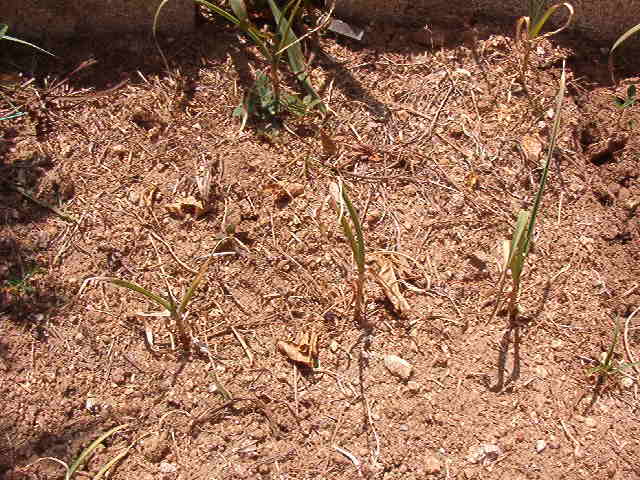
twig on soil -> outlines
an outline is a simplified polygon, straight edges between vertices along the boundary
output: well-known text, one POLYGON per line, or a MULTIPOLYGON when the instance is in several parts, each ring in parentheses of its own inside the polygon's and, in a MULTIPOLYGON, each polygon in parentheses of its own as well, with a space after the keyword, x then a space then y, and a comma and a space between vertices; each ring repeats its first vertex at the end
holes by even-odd
POLYGON ((640 375, 640 370, 637 365, 635 360, 629 348, 628 343, 628 328, 630 320, 635 316, 638 311, 640 311, 640 307, 638 307, 628 316, 625 322, 623 335, 622 340, 624 349, 626 353, 628 361, 633 369, 636 373, 636 374, 640 375))
POLYGON ((172 258, 184 269, 193 274, 198 275, 199 271, 190 267, 183 262, 177 257, 169 244, 163 239, 153 231, 149 231, 149 234, 154 238, 162 243, 167 249, 172 258))
POLYGON ((580 444, 576 439, 568 430, 563 420, 560 420, 560 424, 563 431, 568 438, 573 442, 574 446, 574 454, 577 458, 580 452, 580 444))
POLYGON ((78 220, 74 217, 66 214, 60 209, 41 200, 37 198, 30 192, 17 185, 11 184, 7 184, 8 187, 21 194, 33 202, 42 207, 50 210, 57 215, 62 219, 68 222, 74 223, 78 224, 78 220))

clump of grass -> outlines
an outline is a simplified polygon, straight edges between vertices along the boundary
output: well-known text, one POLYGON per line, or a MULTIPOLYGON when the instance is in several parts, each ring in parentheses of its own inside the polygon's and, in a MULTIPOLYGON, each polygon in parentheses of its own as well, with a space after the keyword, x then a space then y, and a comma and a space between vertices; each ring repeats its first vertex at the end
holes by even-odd
POLYGON ((574 7, 568 2, 554 4, 545 10, 546 0, 528 0, 528 16, 524 16, 519 18, 516 23, 516 41, 521 42, 524 48, 524 52, 520 72, 522 88, 527 92, 526 79, 526 74, 528 70, 530 54, 538 40, 555 35, 564 30, 571 24, 574 14, 574 7), (541 34, 542 29, 549 19, 556 11, 562 7, 566 8, 569 14, 564 24, 557 29, 547 33, 541 34))
POLYGON ((360 326, 366 326, 364 321, 362 312, 364 301, 365 265, 365 245, 363 232, 361 222, 358 213, 350 199, 345 185, 340 181, 331 183, 329 188, 331 201, 333 207, 336 212, 344 234, 348 241, 351 248, 357 272, 357 278, 355 282, 354 295, 354 319, 360 326))
POLYGON ((612 341, 604 357, 598 360, 598 365, 587 370, 587 374, 591 376, 598 376, 601 383, 605 378, 619 373, 628 368, 635 366, 640 365, 640 362, 630 363, 632 362, 614 364, 614 356, 616 345, 617 347, 620 331, 619 321, 616 320, 613 337, 612 341))
POLYGON ((177 302, 170 289, 167 284, 167 293, 165 297, 154 293, 138 284, 114 277, 92 277, 85 280, 82 285, 80 290, 80 294, 89 283, 94 281, 99 282, 108 282, 113 284, 141 294, 165 310, 153 316, 170 317, 175 323, 180 341, 187 353, 191 351, 192 338, 190 325, 186 318, 187 314, 186 309, 196 290, 206 275, 206 272, 213 257, 209 256, 203 264, 179 303, 177 302))
MULTIPOLYGON (((297 37, 292 28, 295 19, 299 16, 304 4, 303 0, 289 0, 281 11, 274 0, 267 0, 276 25, 276 32, 262 30, 251 21, 244 0, 229 0, 230 12, 206 0, 195 0, 195 3, 204 7, 235 25, 239 29, 254 43, 269 65, 268 74, 258 73, 253 87, 247 94, 243 102, 234 112, 234 116, 241 116, 243 128, 248 118, 256 116, 259 121, 265 117, 272 119, 282 112, 287 111, 299 114, 308 112, 317 105, 322 113, 326 113, 326 108, 310 81, 300 43, 302 39, 297 37), (285 51, 291 71, 306 90, 307 95, 302 99, 290 94, 282 95, 280 75, 280 64, 285 51)), ((162 8, 169 0, 163 0, 158 7, 154 18, 153 31, 155 37, 159 14, 162 8)), ((162 50, 158 47, 163 58, 168 69, 168 64, 162 50)))
POLYGON ((509 300, 508 310, 510 321, 514 321, 518 311, 518 299, 521 282, 521 278, 525 262, 531 248, 536 219, 538 215, 551 161, 559 132, 561 112, 565 89, 566 77, 565 70, 563 65, 558 94, 556 100, 554 125, 552 131, 546 160, 543 169, 539 187, 531 210, 523 209, 519 211, 515 228, 511 240, 504 243, 504 264, 498 288, 498 293, 495 306, 490 319, 494 316, 501 304, 501 298, 507 273, 512 277, 512 287, 509 300))

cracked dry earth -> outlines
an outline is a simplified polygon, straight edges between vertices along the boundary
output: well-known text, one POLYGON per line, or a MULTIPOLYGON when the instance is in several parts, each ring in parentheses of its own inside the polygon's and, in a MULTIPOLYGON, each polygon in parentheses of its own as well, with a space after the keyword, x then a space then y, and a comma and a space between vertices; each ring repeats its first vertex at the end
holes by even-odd
POLYGON ((368 33, 366 45, 325 36, 311 78, 334 113, 326 118, 290 119, 279 135, 267 139, 248 126, 241 135, 232 114, 256 69, 266 69, 256 52, 218 25, 173 45, 167 53, 176 70, 166 73, 153 49, 137 57, 123 47, 94 52, 99 61, 39 103, 35 94, 47 92, 42 78, 59 79, 89 52, 71 48, 65 65, 43 65, 34 82, 12 93, 30 114, 1 124, 0 243, 2 292, 0 354, 0 476, 9 479, 57 479, 94 439, 120 425, 79 467, 74 478, 93 477, 116 456, 112 479, 451 479, 640 479, 638 369, 630 367, 599 382, 586 373, 611 345, 617 318, 622 330, 612 358, 615 365, 640 357, 639 216, 638 106, 620 114, 610 99, 638 80, 627 74, 615 88, 606 83, 606 58, 569 42, 540 42, 532 58, 527 80, 535 111, 518 82, 520 50, 496 25, 478 25, 478 65, 469 47, 430 33, 381 28, 368 33), (517 321, 511 326, 503 314, 491 318, 502 261, 502 240, 510 237, 518 210, 532 204, 547 149, 563 58, 567 60, 567 86, 560 135, 525 271, 517 321), (327 198, 330 184, 341 180, 362 218, 367 260, 364 312, 373 331, 366 333, 353 319, 354 266, 350 249, 327 198), (116 277, 181 297, 210 254, 216 253, 188 308, 187 320, 198 343, 187 354, 174 324, 165 317, 142 315, 159 309, 141 295, 108 283, 82 282, 93 276, 116 277), (131 81, 107 95, 80 101, 58 99, 117 84, 124 72, 131 81), (300 346, 301 355, 316 353, 318 362, 309 367, 290 361, 278 345, 300 346), (375 277, 384 268, 395 273, 394 289, 407 304, 399 303, 375 277), (209 193, 197 186, 209 175, 209 193))

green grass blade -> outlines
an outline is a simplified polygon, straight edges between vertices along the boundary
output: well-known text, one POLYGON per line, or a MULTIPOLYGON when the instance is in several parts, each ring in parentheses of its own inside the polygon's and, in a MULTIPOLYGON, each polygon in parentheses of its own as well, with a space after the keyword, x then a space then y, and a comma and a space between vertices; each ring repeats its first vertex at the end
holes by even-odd
POLYGON ((349 197, 346 189, 343 184, 342 189, 342 197, 349 213, 352 222, 355 228, 354 256, 360 272, 364 270, 365 254, 364 240, 361 223, 358 214, 349 197))
POLYGON ((290 27, 293 16, 288 21, 281 12, 274 0, 268 0, 269 5, 273 15, 276 20, 282 43, 282 45, 290 45, 287 49, 289 64, 294 74, 301 83, 307 92, 315 99, 319 100, 319 109, 325 114, 327 110, 319 95, 310 82, 308 76, 306 69, 306 63, 299 43, 297 43, 297 37, 290 27))
POLYGON ((525 250, 528 254, 536 220, 547 179, 549 168, 555 149, 559 132, 562 107, 565 93, 566 77, 564 62, 563 65, 554 113, 555 117, 546 159, 541 178, 540 183, 531 212, 525 245, 525 250))
POLYGON ((151 292, 138 284, 113 277, 93 277, 84 281, 86 283, 91 280, 105 281, 141 294, 170 312, 174 312, 175 308, 170 301, 151 292))
POLYGON ((105 439, 128 426, 128 424, 124 424, 113 428, 100 436, 85 449, 81 453, 69 469, 65 477, 65 480, 70 480, 78 468, 83 464, 85 460, 105 439))
POLYGON ((188 290, 184 296, 179 307, 177 311, 178 315, 181 315, 184 311, 190 300, 201 282, 205 276, 210 263, 213 257, 208 257, 201 267, 197 275, 191 284, 188 290))
POLYGON ((25 45, 33 48, 39 51, 54 57, 56 57, 56 55, 38 46, 26 41, 7 35, 6 34, 8 27, 6 24, 2 24, 0 28, 0 40, 3 39, 11 41, 25 45))
POLYGON ((630 37, 636 33, 640 31, 640 24, 638 24, 633 27, 632 27, 624 33, 616 40, 611 48, 609 53, 611 54, 623 43, 630 37))
MULTIPOLYGON (((244 8, 244 19, 238 18, 225 10, 213 4, 206 0, 195 0, 195 2, 207 8, 216 14, 224 18, 238 27, 252 39, 252 40, 258 47, 267 60, 271 62, 271 53, 260 31, 251 25, 246 14, 246 8, 244 8)), ((237 4, 237 2, 232 2, 232 9, 234 8, 234 4, 241 12, 243 7, 237 4)))
POLYGON ((232 10, 240 22, 244 22, 248 23, 248 17, 247 10, 245 4, 243 0, 229 0, 229 4, 232 10))

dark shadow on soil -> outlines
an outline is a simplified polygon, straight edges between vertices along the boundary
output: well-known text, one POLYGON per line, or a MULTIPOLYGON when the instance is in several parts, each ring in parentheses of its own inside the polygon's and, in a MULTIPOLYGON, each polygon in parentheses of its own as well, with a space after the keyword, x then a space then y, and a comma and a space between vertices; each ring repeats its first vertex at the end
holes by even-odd
POLYGON ((491 392, 500 393, 517 381, 520 375, 520 326, 516 324, 507 329, 500 342, 497 366, 498 377, 495 385, 488 388, 491 392), (511 345, 513 345, 513 364, 509 376, 505 380, 505 373, 506 373, 509 351, 511 345))

